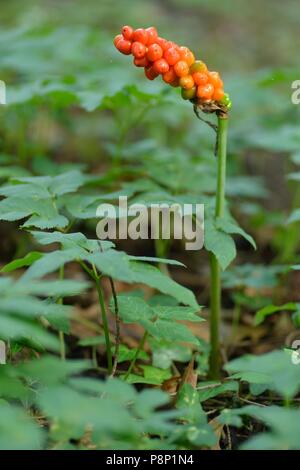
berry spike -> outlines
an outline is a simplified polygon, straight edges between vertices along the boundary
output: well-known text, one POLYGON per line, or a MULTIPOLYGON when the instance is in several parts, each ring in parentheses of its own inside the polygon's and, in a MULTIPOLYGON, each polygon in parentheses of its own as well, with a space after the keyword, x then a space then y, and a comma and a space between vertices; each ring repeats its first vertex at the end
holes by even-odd
POLYGON ((190 101, 205 112, 210 113, 218 111, 228 111, 232 105, 228 94, 224 92, 223 82, 218 72, 213 71, 209 71, 205 63, 200 60, 195 60, 195 56, 191 50, 184 46, 180 46, 173 42, 158 36, 157 31, 155 27, 142 28, 134 29, 127 25, 122 28, 121 33, 114 38, 114 45, 122 54, 134 56, 134 65, 138 67, 144 67, 145 75, 149 80, 153 80, 160 75, 165 82, 172 86, 180 86, 182 98, 190 101))

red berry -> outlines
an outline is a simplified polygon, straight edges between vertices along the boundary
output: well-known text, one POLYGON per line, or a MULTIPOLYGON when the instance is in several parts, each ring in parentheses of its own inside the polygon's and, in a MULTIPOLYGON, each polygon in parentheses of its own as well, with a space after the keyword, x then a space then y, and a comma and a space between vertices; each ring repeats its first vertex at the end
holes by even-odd
POLYGON ((214 88, 212 84, 208 83, 207 84, 202 86, 198 86, 197 91, 197 97, 205 100, 210 100, 212 97, 214 92, 214 88))
POLYGON ((176 76, 175 80, 170 83, 171 86, 174 87, 178 87, 179 85, 179 78, 177 77, 176 76))
POLYGON ((154 80, 159 74, 160 73, 157 73, 154 69, 152 65, 151 67, 147 67, 144 69, 146 77, 150 80, 154 80))
POLYGON ((146 46, 143 44, 139 42, 133 42, 132 44, 131 51, 134 56, 135 57, 139 59, 145 57, 146 53, 146 46))
POLYGON ((120 34, 116 36, 115 35, 114 42, 115 47, 117 47, 117 42, 118 44, 119 40, 123 39, 123 36, 120 34))
POLYGON ((132 38, 133 30, 134 29, 130 26, 127 25, 122 28, 122 34, 124 38, 124 39, 131 40, 132 38))
POLYGON ((151 45, 150 45, 148 49, 147 56, 148 60, 152 61, 153 62, 159 59, 163 56, 163 51, 161 47, 157 44, 155 43, 151 45))
POLYGON ((131 52, 131 47, 132 43, 130 41, 123 39, 121 39, 117 42, 116 47, 122 54, 129 55, 131 52))
POLYGON ((180 60, 174 65, 174 69, 177 76, 179 77, 183 77, 189 74, 189 68, 188 64, 184 61, 180 60))
POLYGON ((165 59, 161 58, 161 59, 156 60, 153 65, 153 69, 159 74, 163 74, 167 72, 168 72, 169 68, 169 64, 168 63, 165 59))
POLYGON ((150 45, 156 43, 158 38, 158 34, 156 28, 154 27, 150 27, 146 29, 146 34, 147 32, 148 38, 147 45, 150 45))
POLYGON ((208 75, 206 73, 200 72, 196 72, 192 74, 195 84, 200 85, 206 85, 204 84, 208 83, 208 75))
POLYGON ((142 43, 142 44, 146 45, 148 40, 148 35, 145 29, 141 28, 139 28, 135 30, 132 35, 132 40, 138 42, 142 43))
POLYGON ((180 59, 180 54, 178 48, 174 47, 176 46, 172 46, 165 50, 164 55, 165 60, 167 61, 169 65, 175 65, 180 59))
POLYGON ((170 67, 168 71, 167 72, 163 74, 163 79, 166 83, 170 84, 176 81, 176 79, 178 79, 177 75, 176 75, 173 67, 170 67))
POLYGON ((158 36, 156 43, 157 41, 157 43, 162 49, 164 51, 170 47, 170 43, 166 39, 159 37, 158 36))
POLYGON ((138 58, 134 58, 134 65, 138 67, 148 67, 149 63, 149 62, 146 56, 140 59, 138 58))

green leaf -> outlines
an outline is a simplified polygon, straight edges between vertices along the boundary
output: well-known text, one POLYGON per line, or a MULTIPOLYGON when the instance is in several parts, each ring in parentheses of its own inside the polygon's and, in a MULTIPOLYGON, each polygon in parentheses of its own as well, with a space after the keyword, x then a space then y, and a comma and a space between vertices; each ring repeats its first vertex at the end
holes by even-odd
POLYGON ((173 307, 167 306, 156 306, 152 307, 154 314, 158 316, 161 319, 173 321, 176 320, 188 321, 195 322, 204 321, 204 319, 198 316, 199 308, 185 307, 177 306, 173 307))
MULTIPOLYGON (((93 337, 89 337, 81 339, 78 343, 78 345, 84 347, 91 346, 91 347, 105 344, 105 340, 104 336, 91 336, 93 337)), ((120 362, 120 361, 121 360, 117 361, 120 362)))
POLYGON ((223 230, 225 233, 230 234, 236 234, 240 235, 244 238, 252 245, 255 250, 256 248, 256 244, 253 238, 248 234, 232 219, 222 218, 218 217, 216 220, 216 224, 217 228, 223 230))
POLYGON ((294 303, 290 302, 280 306, 270 305, 267 306, 258 311, 255 316, 254 321, 255 326, 257 326, 264 322, 266 318, 274 313, 284 311, 294 311, 299 309, 298 305, 294 303))
POLYGON ((299 450, 300 446, 298 437, 300 430, 300 410, 296 409, 287 409, 277 406, 257 406, 251 405, 239 409, 229 410, 230 409, 223 410, 218 421, 228 425, 240 427, 242 423, 241 416, 245 415, 263 422, 269 429, 266 431, 253 436, 240 446, 240 450, 299 450))
MULTIPOLYGON (((105 251, 115 245, 111 242, 105 240, 100 242, 99 240, 88 239, 85 235, 80 232, 70 233, 64 233, 56 231, 48 233, 37 231, 31 231, 31 233, 38 242, 43 245, 48 245, 54 243, 60 243, 63 249, 76 248, 84 249, 90 252, 99 251, 100 249, 100 243, 101 245, 101 249, 105 251)), ((78 253, 82 254, 82 249, 78 253)))
POLYGON ((44 434, 40 426, 33 421, 22 409, 16 406, 12 406, 7 403, 0 402, 0 413, 1 417, 0 426, 0 449, 5 451, 10 450, 37 450, 42 448, 44 438, 44 434))
POLYGON ((297 209, 293 210, 289 217, 287 221, 287 224, 291 224, 295 222, 299 222, 300 220, 300 209, 297 209))
POLYGON ((204 245, 207 251, 212 252, 216 257, 222 269, 225 270, 233 260, 236 256, 236 249, 234 241, 231 236, 226 233, 218 228, 213 220, 205 220, 205 232, 204 245))
POLYGON ((290 398, 296 395, 300 390, 300 369, 292 361, 291 354, 287 351, 274 351, 260 356, 248 355, 233 360, 226 364, 225 369, 232 374, 231 378, 239 378, 239 379, 250 383, 265 384, 269 390, 272 390, 278 393, 285 398, 290 398))
POLYGON ((78 360, 74 360, 62 361, 58 358, 54 356, 45 356, 41 358, 33 360, 27 363, 21 364, 17 366, 17 370, 18 374, 28 380, 29 379, 40 382, 43 386, 46 385, 50 386, 61 383, 67 380, 68 377, 72 375, 78 374, 91 367, 90 361, 78 360))
MULTIPOLYGON (((128 361, 132 361, 135 357, 137 353, 137 348, 134 348, 130 349, 126 346, 121 344, 119 347, 118 363, 126 362, 128 361)), ((145 360, 149 359, 149 358, 148 354, 144 351, 140 350, 138 353, 137 359, 145 360)), ((114 347, 113 350, 114 352, 114 347)))
POLYGON ((26 266, 30 266, 31 264, 39 259, 43 256, 43 253, 42 253, 34 251, 29 253, 22 258, 17 259, 5 265, 1 270, 1 272, 7 273, 26 266))
POLYGON ((238 392, 239 386, 237 381, 226 381, 222 384, 218 383, 201 383, 201 385, 199 391, 199 396, 200 402, 203 402, 209 399, 219 395, 222 395, 228 392, 238 392))
POLYGON ((168 379, 172 376, 170 370, 162 369, 153 366, 147 365, 141 365, 140 367, 143 371, 143 376, 136 375, 131 373, 126 380, 130 383, 134 384, 135 383, 141 383, 153 385, 159 385, 163 382, 168 379))
POLYGON ((197 309, 200 309, 194 295, 191 291, 172 280, 171 278, 165 275, 157 268, 150 265, 139 262, 131 262, 130 266, 133 273, 133 282, 146 284, 158 290, 163 293, 171 296, 178 300, 179 302, 197 309))
POLYGON ((65 264, 74 260, 78 257, 78 250, 71 248, 64 250, 58 250, 47 253, 41 258, 34 262, 26 272, 22 278, 27 281, 43 277, 47 274, 57 271, 61 267, 65 265, 65 264))
POLYGON ((198 341, 186 325, 177 323, 176 320, 202 321, 203 320, 195 315, 195 309, 187 308, 188 309, 177 307, 157 307, 159 306, 152 307, 145 302, 141 297, 120 295, 122 296, 118 296, 118 301, 120 314, 124 322, 129 323, 138 323, 155 338, 168 341, 177 342, 186 342, 198 345, 198 341), (172 311, 174 311, 174 316, 172 316, 172 311))

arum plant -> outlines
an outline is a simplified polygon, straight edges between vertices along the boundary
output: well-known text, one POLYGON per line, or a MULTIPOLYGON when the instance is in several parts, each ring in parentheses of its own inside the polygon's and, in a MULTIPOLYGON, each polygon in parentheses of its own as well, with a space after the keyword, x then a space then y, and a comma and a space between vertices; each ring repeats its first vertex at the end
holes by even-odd
MULTIPOLYGON (((217 133, 216 145, 217 167, 217 178, 215 211, 214 216, 216 221, 224 216, 225 198, 226 164, 227 142, 228 112, 231 107, 231 102, 228 94, 224 93, 223 82, 217 72, 209 71, 205 63, 200 60, 196 60, 191 50, 186 47, 180 46, 159 36, 155 27, 134 29, 127 25, 122 28, 121 34, 117 35, 114 40, 114 45, 122 54, 134 56, 134 66, 143 67, 147 79, 152 80, 161 75, 164 81, 174 87, 181 87, 181 97, 192 102, 194 111, 198 118, 210 125, 217 133), (217 115, 218 124, 216 125, 202 118, 201 113, 213 113, 217 115)), ((221 310, 221 272, 220 265, 215 253, 211 252, 210 257, 211 288, 210 299, 210 336, 211 346, 209 374, 211 378, 218 378, 220 371, 220 341, 219 337, 221 310)))

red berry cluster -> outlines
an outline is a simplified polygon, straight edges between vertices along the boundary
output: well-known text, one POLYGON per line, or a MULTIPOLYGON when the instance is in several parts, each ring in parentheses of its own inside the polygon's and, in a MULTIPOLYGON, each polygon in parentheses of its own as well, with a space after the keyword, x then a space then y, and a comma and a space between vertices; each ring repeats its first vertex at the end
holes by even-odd
POLYGON ((144 67, 145 74, 148 79, 153 80, 161 74, 164 81, 172 86, 176 87, 180 86, 182 90, 182 97, 189 100, 197 98, 201 102, 205 103, 215 101, 229 106, 230 101, 228 95, 224 93, 223 87, 223 83, 218 72, 210 72, 204 62, 195 59, 194 54, 186 47, 180 46, 175 43, 159 37, 155 27, 133 29, 130 25, 122 27, 122 34, 116 36, 114 40, 115 47, 122 53, 126 55, 134 55, 134 64, 138 67, 144 67))

